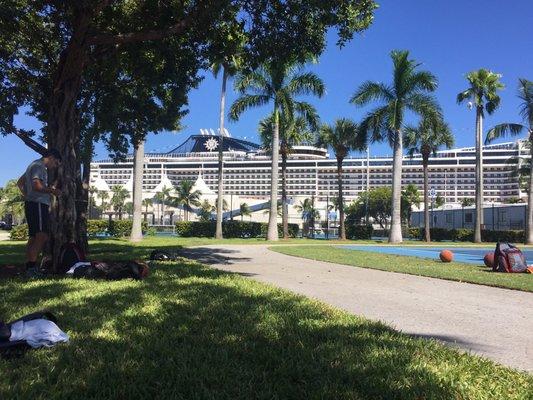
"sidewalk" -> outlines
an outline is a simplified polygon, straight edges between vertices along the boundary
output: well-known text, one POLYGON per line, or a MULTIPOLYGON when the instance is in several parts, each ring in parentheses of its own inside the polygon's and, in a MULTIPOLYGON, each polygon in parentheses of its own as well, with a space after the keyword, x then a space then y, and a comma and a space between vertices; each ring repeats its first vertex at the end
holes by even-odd
POLYGON ((530 314, 533 307, 533 293, 510 290, 396 273, 365 269, 293 257, 270 251, 266 245, 214 245, 210 246, 182 249, 182 255, 227 271, 235 272, 252 279, 271 284, 319 300, 357 315, 361 315, 373 320, 379 320, 402 332, 424 338, 434 338, 448 345, 486 357, 505 365, 533 372, 533 319, 530 314))

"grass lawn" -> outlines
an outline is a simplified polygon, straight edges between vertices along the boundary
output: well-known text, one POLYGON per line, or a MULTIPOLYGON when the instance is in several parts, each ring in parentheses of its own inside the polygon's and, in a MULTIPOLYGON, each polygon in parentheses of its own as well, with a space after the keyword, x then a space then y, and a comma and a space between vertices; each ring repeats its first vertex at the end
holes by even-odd
POLYGON ((384 254, 355 250, 350 250, 328 245, 319 245, 315 246, 275 246, 270 249, 285 254, 300 257, 354 266, 437 278, 499 287, 533 292, 533 274, 514 274, 494 273, 484 265, 477 266, 472 264, 453 262, 445 264, 437 260, 426 259, 415 257, 384 254))
MULTIPOLYGON (((0 280, 0 319, 10 320, 38 309, 49 309, 59 317, 59 325, 70 335, 71 343, 51 349, 31 351, 21 358, 9 360, 0 359, 0 399, 340 399, 527 399, 533 390, 533 376, 496 365, 488 360, 455 351, 436 342, 408 337, 380 324, 356 317, 314 301, 236 275, 213 270, 197 263, 184 261, 154 265, 151 275, 143 282, 127 280, 115 282, 76 280, 65 278, 29 281, 17 279, 0 280)), ((105 251, 116 255, 125 249, 107 242, 105 251)))

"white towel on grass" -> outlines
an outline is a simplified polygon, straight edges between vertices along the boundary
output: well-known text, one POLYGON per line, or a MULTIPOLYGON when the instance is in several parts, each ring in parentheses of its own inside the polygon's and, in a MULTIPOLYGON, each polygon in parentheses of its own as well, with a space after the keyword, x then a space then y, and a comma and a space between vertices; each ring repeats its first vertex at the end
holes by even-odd
POLYGON ((69 336, 58 327, 54 322, 44 319, 37 319, 25 322, 20 320, 11 325, 11 332, 10 341, 25 340, 32 348, 47 347, 51 347, 60 342, 69 342, 69 336))

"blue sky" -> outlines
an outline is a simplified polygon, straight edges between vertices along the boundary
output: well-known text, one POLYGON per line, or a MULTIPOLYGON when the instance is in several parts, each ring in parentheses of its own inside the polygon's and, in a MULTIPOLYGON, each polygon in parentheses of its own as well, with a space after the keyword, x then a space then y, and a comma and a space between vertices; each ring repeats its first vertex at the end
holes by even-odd
MULTIPOLYGON (((457 93, 468 86, 464 76, 467 72, 483 67, 502 74, 502 81, 507 87, 501 92, 502 106, 484 122, 486 128, 503 121, 518 121, 517 81, 520 76, 533 81, 533 3, 529 0, 472 0, 466 1, 378 0, 380 7, 376 12, 374 23, 368 30, 340 50, 335 44, 336 38, 333 33, 328 36, 328 47, 318 64, 308 67, 324 80, 328 93, 321 99, 308 99, 315 105, 323 122, 332 123, 336 118, 345 117, 360 121, 368 109, 357 108, 347 102, 360 83, 369 80, 390 83, 392 67, 389 54, 392 49, 405 49, 411 51, 411 57, 422 63, 421 67, 434 73, 439 78, 439 88, 435 94, 455 135, 457 146, 470 146, 474 144, 474 113, 463 106, 458 106, 455 101, 457 93)), ((146 151, 168 151, 202 128, 217 128, 220 82, 207 72, 199 88, 190 93, 189 113, 183 121, 186 128, 181 133, 163 133, 148 136, 146 151)), ((0 187, 8 180, 19 176, 31 160, 38 157, 15 137, 0 137, 0 187)), ((257 127, 259 120, 272 111, 269 106, 245 112, 239 122, 226 124, 232 136, 257 141, 257 127)), ((19 127, 39 129, 39 123, 22 113, 16 120, 19 127)), ((391 155, 388 145, 384 143, 371 145, 371 155, 391 155)), ((106 157, 107 153, 103 145, 98 144, 96 159, 106 157)), ((229 90, 228 105, 238 96, 229 90)))

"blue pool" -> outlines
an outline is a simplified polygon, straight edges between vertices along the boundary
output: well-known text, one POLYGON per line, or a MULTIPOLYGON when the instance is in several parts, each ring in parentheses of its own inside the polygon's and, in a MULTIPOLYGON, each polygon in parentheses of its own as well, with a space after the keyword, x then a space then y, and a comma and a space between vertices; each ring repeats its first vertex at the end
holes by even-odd
MULTIPOLYGON (((352 250, 356 250, 406 256, 414 256, 422 258, 439 259, 439 254, 442 249, 450 249, 454 254, 454 261, 479 265, 483 265, 483 258, 486 253, 490 251, 494 251, 494 247, 480 248, 447 247, 444 245, 441 247, 396 246, 371 246, 349 245, 347 246, 341 246, 341 247, 352 250)), ((533 250, 527 250, 521 249, 528 263, 533 263, 533 250)))

